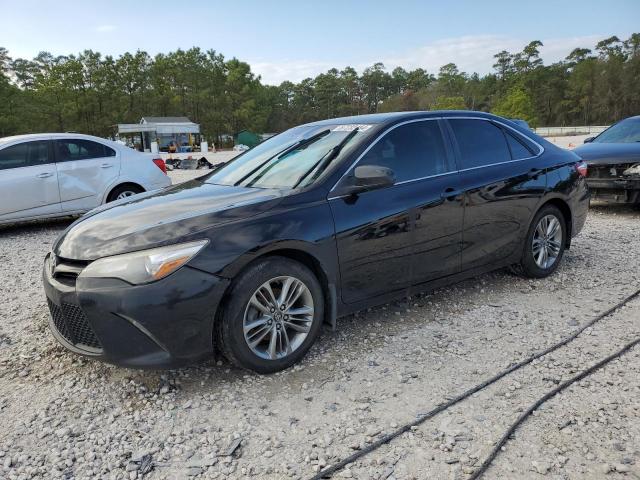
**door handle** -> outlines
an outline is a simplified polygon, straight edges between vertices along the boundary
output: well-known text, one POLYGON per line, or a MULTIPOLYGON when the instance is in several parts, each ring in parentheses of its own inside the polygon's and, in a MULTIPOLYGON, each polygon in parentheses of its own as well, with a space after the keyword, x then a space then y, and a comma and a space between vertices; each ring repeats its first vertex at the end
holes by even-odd
POLYGON ((456 190, 455 188, 449 187, 444 190, 441 195, 441 198, 448 200, 452 200, 456 198, 461 192, 460 190, 456 190))
POLYGON ((53 173, 49 172, 44 172, 37 175, 37 178, 47 178, 53 176, 53 173))
POLYGON ((528 177, 530 178, 534 178, 538 176, 542 173, 542 170, 540 169, 532 168, 527 174, 528 177))
POLYGON ((111 168, 113 165, 112 164, 104 163, 100 165, 100 167, 105 169, 107 168, 111 168))

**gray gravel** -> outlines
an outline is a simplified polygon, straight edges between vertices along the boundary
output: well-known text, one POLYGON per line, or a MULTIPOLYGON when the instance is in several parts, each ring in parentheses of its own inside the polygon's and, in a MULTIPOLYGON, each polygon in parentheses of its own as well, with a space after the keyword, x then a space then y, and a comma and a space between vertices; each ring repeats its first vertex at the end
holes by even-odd
MULTIPOLYGON (((532 282, 501 271, 342 319, 336 332, 326 331, 301 365, 273 376, 257 376, 215 361, 187 369, 161 372, 128 370, 87 360, 66 352, 49 334, 46 324, 48 312, 40 281, 41 260, 68 220, 0 228, 0 283, 4 296, 0 311, 0 478, 269 478, 303 478, 369 444, 373 440, 517 361, 573 332, 580 325, 640 287, 640 213, 627 208, 593 208, 585 228, 553 277, 532 282)), ((482 461, 507 427, 524 409, 557 384, 640 335, 640 301, 635 301, 590 329, 571 344, 517 372, 339 472, 338 478, 387 479, 433 478, 464 479, 482 461)), ((556 479, 640 478, 640 351, 636 349, 555 398, 532 416, 496 460, 486 478, 512 479, 545 477, 556 479)))

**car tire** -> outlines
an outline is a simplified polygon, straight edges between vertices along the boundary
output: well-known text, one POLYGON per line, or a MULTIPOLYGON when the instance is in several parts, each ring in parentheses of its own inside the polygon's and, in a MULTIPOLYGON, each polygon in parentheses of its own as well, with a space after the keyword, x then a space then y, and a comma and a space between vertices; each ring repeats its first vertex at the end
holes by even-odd
POLYGON ((118 186, 111 191, 107 198, 107 203, 113 201, 140 193, 144 192, 144 189, 142 187, 132 184, 124 184, 118 186))
POLYGON ((567 230, 565 217, 559 209, 552 205, 546 205, 536 213, 526 235, 521 261, 517 264, 512 266, 512 270, 517 274, 530 278, 543 278, 552 274, 558 267, 562 259, 565 250, 567 230))
POLYGON ((287 258, 274 256, 260 260, 241 273, 234 282, 218 319, 217 326, 219 345, 222 354, 235 365, 262 374, 269 374, 288 368, 301 360, 311 347, 319 335, 324 316, 324 296, 321 285, 312 271, 302 264, 287 258))

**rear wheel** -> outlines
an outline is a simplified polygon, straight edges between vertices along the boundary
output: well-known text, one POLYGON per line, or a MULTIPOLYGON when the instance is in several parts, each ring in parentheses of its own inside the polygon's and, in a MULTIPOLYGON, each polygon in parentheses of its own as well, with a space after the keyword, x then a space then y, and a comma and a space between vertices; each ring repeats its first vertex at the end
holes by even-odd
POLYGON ((526 237, 522 259, 519 264, 514 266, 514 270, 518 273, 531 278, 542 278, 548 276, 556 270, 562 258, 565 249, 567 228, 565 218, 559 209, 552 205, 547 205, 540 210, 533 219, 526 237))
POLYGON ((137 185, 131 184, 125 184, 119 186, 112 190, 107 199, 107 202, 118 200, 132 196, 145 191, 137 185))
POLYGON ((221 350, 230 361, 238 366, 260 373, 271 373, 282 370, 298 362, 306 354, 319 334, 323 317, 324 299, 322 289, 315 275, 304 265, 283 257, 269 257, 251 266, 237 278, 229 295, 229 300, 224 309, 218 327, 221 350))

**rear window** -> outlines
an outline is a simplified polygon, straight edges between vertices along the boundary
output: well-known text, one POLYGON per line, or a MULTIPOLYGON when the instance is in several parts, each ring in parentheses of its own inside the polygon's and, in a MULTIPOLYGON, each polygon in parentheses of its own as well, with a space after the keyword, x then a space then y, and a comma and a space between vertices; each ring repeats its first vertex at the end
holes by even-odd
POLYGON ((451 119, 450 123, 461 154, 462 169, 466 169, 484 166, 509 161, 511 160, 511 154, 504 135, 501 128, 488 121, 471 119, 451 119))

